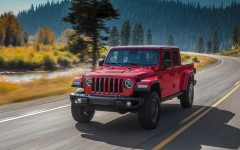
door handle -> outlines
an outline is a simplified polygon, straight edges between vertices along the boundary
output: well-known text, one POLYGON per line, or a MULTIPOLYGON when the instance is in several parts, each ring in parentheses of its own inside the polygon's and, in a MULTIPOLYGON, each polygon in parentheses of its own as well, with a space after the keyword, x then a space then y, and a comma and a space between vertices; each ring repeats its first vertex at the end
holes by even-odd
POLYGON ((174 73, 170 73, 171 76, 174 76, 174 73))

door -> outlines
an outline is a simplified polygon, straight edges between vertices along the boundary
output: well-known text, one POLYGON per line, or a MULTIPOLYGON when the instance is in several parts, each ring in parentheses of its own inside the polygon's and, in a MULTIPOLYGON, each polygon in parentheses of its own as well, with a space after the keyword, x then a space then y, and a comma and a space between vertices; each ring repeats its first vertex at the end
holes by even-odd
POLYGON ((175 50, 173 50, 172 52, 173 66, 173 70, 172 68, 173 74, 173 87, 174 93, 176 93, 180 91, 180 83, 182 71, 180 65, 180 60, 179 51, 175 50))
POLYGON ((164 50, 162 51, 161 60, 161 65, 162 73, 160 78, 160 82, 161 86, 162 96, 163 98, 168 96, 172 94, 173 93, 172 88, 173 83, 173 79, 172 74, 173 76, 172 67, 172 63, 171 52, 168 50, 164 50), (171 66, 167 68, 165 67, 164 66, 164 61, 171 61, 171 66))

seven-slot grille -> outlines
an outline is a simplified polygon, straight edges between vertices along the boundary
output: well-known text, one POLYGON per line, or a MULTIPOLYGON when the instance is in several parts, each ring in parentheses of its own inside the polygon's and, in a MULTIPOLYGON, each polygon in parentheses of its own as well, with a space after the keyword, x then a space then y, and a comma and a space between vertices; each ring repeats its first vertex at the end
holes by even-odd
POLYGON ((123 93, 123 79, 115 78, 92 78, 92 86, 91 88, 92 94, 104 94, 108 95, 110 94, 114 95, 118 95, 123 93))

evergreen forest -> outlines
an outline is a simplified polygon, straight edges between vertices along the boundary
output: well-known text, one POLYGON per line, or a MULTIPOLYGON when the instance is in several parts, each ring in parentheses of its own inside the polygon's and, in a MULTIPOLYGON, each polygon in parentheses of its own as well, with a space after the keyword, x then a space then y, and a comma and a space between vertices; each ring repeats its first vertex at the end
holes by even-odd
MULTIPOLYGON (((113 20, 107 23, 108 27, 112 28, 115 25, 119 33, 123 23, 127 20, 129 20, 131 25, 131 32, 133 32, 135 24, 140 24, 145 32, 149 29, 151 29, 152 39, 152 44, 162 45, 167 43, 166 41, 170 35, 173 36, 175 45, 179 46, 183 50, 193 50, 196 42, 200 35, 204 43, 207 43, 208 39, 212 39, 212 32, 217 31, 219 35, 219 43, 220 51, 231 48, 231 38, 232 30, 235 26, 240 24, 240 4, 234 1, 229 5, 225 6, 221 5, 215 6, 206 6, 199 3, 194 3, 177 1, 157 0, 111 0, 115 9, 118 9, 121 15, 118 20, 113 20)), ((38 28, 43 28, 47 26, 55 32, 56 37, 60 36, 64 30, 71 28, 70 24, 62 21, 63 17, 67 16, 71 2, 70 0, 63 0, 65 1, 49 2, 37 6, 33 6, 28 10, 23 11, 18 14, 17 18, 23 27, 23 31, 27 31, 29 35, 35 35, 38 28)))

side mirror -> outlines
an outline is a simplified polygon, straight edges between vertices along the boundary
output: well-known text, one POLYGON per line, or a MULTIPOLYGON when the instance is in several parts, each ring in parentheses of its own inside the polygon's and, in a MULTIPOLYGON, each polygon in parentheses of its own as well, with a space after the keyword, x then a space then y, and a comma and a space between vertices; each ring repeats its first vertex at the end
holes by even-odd
POLYGON ((99 66, 103 66, 104 60, 105 59, 99 59, 99 66))
POLYGON ((164 62, 163 66, 164 64, 163 69, 171 68, 169 67, 171 67, 172 61, 170 60, 164 60, 164 62))

